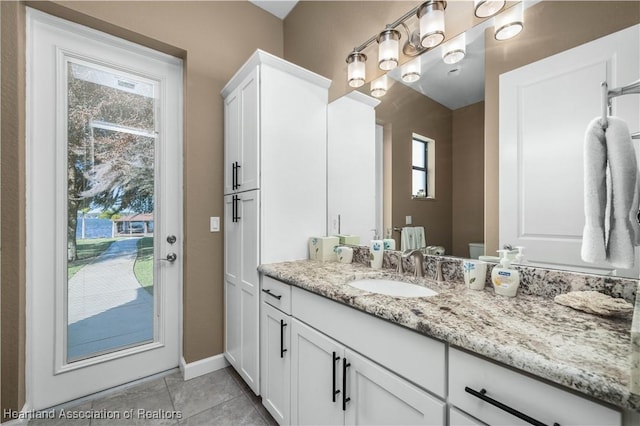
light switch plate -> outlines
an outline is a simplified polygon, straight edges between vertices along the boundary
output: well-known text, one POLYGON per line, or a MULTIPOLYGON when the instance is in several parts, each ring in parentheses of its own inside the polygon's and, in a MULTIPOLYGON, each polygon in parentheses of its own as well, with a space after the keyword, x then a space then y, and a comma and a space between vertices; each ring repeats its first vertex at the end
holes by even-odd
POLYGON ((406 216, 405 224, 407 225, 411 225, 412 223, 412 216, 406 216))
POLYGON ((219 232, 220 230, 220 218, 218 217, 210 217, 210 232, 219 232))

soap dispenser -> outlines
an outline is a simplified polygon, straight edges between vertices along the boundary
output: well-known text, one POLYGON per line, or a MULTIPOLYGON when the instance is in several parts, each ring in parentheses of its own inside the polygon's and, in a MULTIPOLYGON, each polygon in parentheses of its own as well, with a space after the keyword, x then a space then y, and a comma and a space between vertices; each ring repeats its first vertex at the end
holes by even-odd
POLYGON ((510 250, 498 250, 500 257, 500 266, 494 266, 491 276, 494 289, 497 294, 509 297, 515 297, 520 283, 520 275, 518 271, 511 268, 511 262, 507 255, 510 250))
POLYGON ((370 248, 370 264, 372 269, 381 269, 383 262, 383 257, 384 247, 383 240, 379 239, 378 232, 374 228, 374 236, 371 241, 370 248))
POLYGON ((392 236, 392 232, 391 228, 387 228, 386 236, 383 240, 384 251, 385 250, 395 250, 396 248, 396 243, 392 236))

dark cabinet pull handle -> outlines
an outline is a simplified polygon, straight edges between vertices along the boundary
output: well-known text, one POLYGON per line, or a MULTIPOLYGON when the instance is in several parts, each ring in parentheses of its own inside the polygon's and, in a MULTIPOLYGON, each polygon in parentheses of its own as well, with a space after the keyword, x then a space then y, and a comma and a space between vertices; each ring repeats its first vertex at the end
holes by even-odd
POLYGON ((342 407, 343 411, 346 411, 346 404, 350 401, 350 397, 347 397, 347 392, 346 388, 347 384, 347 368, 351 366, 351 364, 347 362, 346 356, 344 359, 343 357, 343 363, 342 392, 342 407))
POLYGON ((233 162, 235 163, 232 163, 232 190, 235 190, 236 188, 236 166, 237 162, 233 162))
MULTIPOLYGON (((467 386, 464 391, 504 411, 526 422, 535 426, 545 426, 547 425, 537 420, 530 417, 525 414, 510 407, 500 402, 493 399, 486 395, 487 391, 485 389, 481 389, 479 392, 467 386)), ((552 425, 555 426, 560 426, 557 422, 552 425)))
POLYGON ((281 335, 281 344, 280 346, 281 358, 284 358, 284 353, 287 352, 287 349, 284 349, 284 327, 285 327, 288 325, 284 322, 285 321, 281 319, 280 321, 281 335))
POLYGON ((237 163, 239 162, 235 162, 235 171, 234 169, 235 175, 235 189, 239 188, 242 185, 239 183, 238 174, 238 169, 242 167, 237 163))
POLYGON ((238 202, 241 201, 240 197, 236 195, 234 197, 235 214, 234 215, 234 222, 240 222, 238 221, 242 218, 239 215, 238 202))
POLYGON ((232 197, 232 222, 235 223, 236 221, 236 197, 234 194, 232 197))
POLYGON ((273 294, 270 289, 262 289, 263 292, 279 300, 280 300, 282 296, 280 295, 273 294))
POLYGON ((336 352, 333 352, 332 357, 332 400, 335 404, 336 400, 336 395, 340 394, 340 390, 336 388, 336 362, 340 360, 340 356, 337 356, 336 352))

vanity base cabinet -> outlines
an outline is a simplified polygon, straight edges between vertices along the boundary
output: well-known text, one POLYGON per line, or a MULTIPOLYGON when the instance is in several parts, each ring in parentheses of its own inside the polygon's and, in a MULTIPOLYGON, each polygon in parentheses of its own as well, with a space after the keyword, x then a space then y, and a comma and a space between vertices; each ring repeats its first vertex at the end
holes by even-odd
POLYGON ((344 362, 348 365, 346 387, 343 391, 349 399, 345 412, 345 425, 446 425, 446 404, 392 373, 354 352, 347 349, 344 355, 344 362))
POLYGON ((503 424, 516 425, 530 423, 517 414, 521 414, 548 425, 558 424, 563 426, 570 425, 620 425, 622 421, 622 413, 612 409, 530 377, 463 351, 450 347, 449 354, 449 399, 450 403, 476 418, 488 424, 503 424), (516 411, 517 413, 510 413, 496 406, 495 401, 516 411))
POLYGON ((381 365, 386 366, 400 376, 444 399, 446 398, 446 348, 444 343, 434 339, 428 338, 408 329, 317 295, 297 287, 292 287, 292 315, 321 332, 347 345, 354 350, 381 365))
POLYGON ((268 304, 263 302, 261 317, 261 370, 262 374, 261 389, 262 403, 267 410, 280 425, 289 424, 290 402, 291 359, 293 352, 290 347, 291 323, 291 317, 268 304))
POLYGON ((292 318, 292 377, 291 396, 292 410, 291 423, 302 425, 388 425, 392 424, 415 425, 445 425, 445 403, 431 396, 426 392, 298 320, 292 318))
POLYGON ((292 371, 291 380, 291 424, 298 425, 342 425, 344 421, 342 406, 342 362, 344 347, 332 339, 311 328, 294 318, 292 322, 291 337, 292 359, 291 366, 292 371))

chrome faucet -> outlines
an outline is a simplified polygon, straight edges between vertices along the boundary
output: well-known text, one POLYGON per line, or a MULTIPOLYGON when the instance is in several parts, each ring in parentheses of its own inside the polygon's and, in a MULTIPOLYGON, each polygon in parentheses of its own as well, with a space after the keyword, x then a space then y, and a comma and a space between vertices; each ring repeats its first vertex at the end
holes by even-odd
POLYGON ((420 278, 424 277, 424 253, 419 249, 411 249, 403 252, 402 256, 407 258, 413 256, 414 258, 414 268, 415 274, 414 272, 416 278, 420 278))

